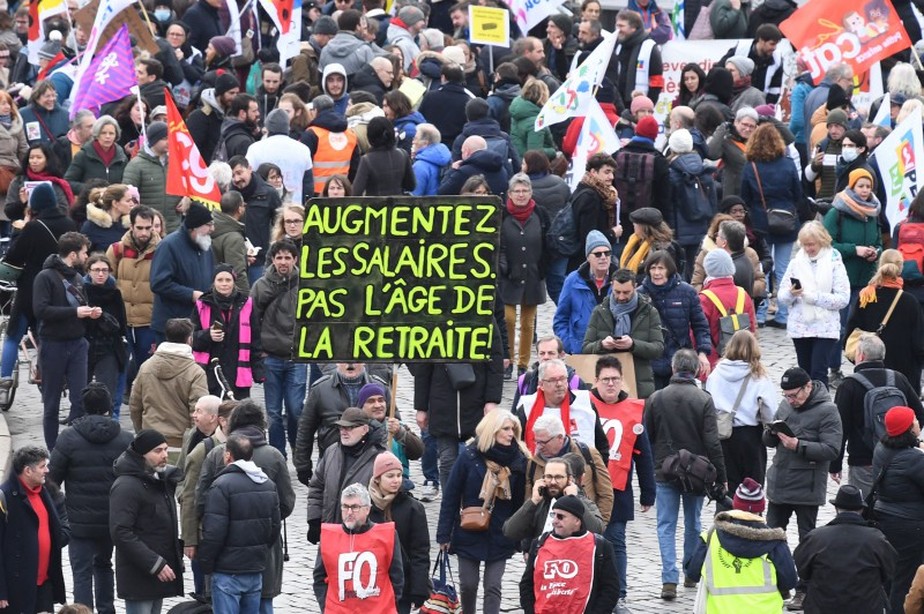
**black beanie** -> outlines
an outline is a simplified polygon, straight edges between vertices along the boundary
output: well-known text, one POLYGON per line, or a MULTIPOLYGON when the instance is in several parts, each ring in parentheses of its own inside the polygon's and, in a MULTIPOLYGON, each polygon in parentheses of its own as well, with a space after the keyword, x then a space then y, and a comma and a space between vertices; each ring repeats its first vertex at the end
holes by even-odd
POLYGON ((184 220, 184 226, 191 230, 209 223, 213 221, 212 215, 209 209, 203 205, 197 202, 192 202, 186 212, 184 220))
POLYGON ((583 503, 575 495, 567 495, 557 499, 552 508, 554 510, 562 510, 572 514, 583 521, 583 517, 585 513, 586 509, 583 503))
POLYGON ((97 381, 91 381, 82 392, 82 397, 84 409, 87 414, 94 415, 107 415, 112 409, 112 398, 106 385, 97 381))
POLYGON ((162 444, 166 443, 165 437, 158 431, 151 429, 143 429, 137 433, 131 445, 132 449, 139 454, 144 455, 162 444))

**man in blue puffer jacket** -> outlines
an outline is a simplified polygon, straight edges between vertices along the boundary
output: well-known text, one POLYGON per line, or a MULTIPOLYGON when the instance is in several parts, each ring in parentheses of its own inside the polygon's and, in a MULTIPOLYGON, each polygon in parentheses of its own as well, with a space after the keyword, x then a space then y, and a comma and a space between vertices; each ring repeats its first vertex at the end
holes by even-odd
POLYGON ((566 352, 572 354, 581 354, 583 341, 591 315, 595 307, 600 304, 610 291, 610 280, 617 268, 611 259, 611 246, 608 239, 599 230, 592 230, 588 233, 585 243, 585 252, 586 262, 566 277, 559 298, 553 322, 553 329, 556 335, 561 338, 566 352))
POLYGON ((412 147, 414 154, 413 170, 416 178, 416 187, 411 194, 415 196, 435 196, 439 187, 441 170, 451 162, 451 152, 441 141, 441 136, 439 131, 433 124, 424 123, 417 125, 412 147))

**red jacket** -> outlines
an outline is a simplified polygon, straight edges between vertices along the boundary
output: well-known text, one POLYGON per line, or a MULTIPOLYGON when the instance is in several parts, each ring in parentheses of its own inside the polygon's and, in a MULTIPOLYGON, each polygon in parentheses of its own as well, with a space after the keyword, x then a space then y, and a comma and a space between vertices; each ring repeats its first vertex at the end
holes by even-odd
MULTIPOLYGON (((712 291, 717 297, 726 309, 726 313, 732 313, 736 306, 738 295, 738 286, 735 286, 732 277, 723 277, 708 280, 704 285, 703 289, 712 291)), ((713 348, 712 352, 709 356, 710 366, 714 368, 719 359, 718 349, 720 332, 719 327, 719 321, 722 315, 710 299, 701 292, 699 296, 702 308, 709 324, 713 348)), ((752 299, 745 293, 744 312, 748 314, 750 319, 750 331, 756 334, 756 315, 752 299)))
MULTIPOLYGON (((584 116, 573 118, 568 127, 562 143, 561 151, 570 158, 573 156, 583 124, 584 116)), ((600 103, 601 108, 606 116, 610 121, 611 125, 615 126, 619 119, 619 114, 615 106, 611 103, 600 103)))

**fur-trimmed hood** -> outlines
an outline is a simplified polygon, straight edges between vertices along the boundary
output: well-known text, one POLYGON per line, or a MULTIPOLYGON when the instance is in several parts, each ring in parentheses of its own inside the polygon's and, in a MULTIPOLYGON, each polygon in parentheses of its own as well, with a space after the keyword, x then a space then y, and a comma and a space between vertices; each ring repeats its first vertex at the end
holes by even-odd
POLYGON ((715 519, 714 528, 717 533, 721 546, 730 553, 741 558, 755 558, 769 553, 781 542, 786 542, 786 532, 779 528, 771 528, 767 526, 763 518, 754 514, 737 510, 718 513, 715 519))
MULTIPOLYGON (((87 207, 87 219, 92 223, 103 228, 111 228, 113 221, 109 213, 97 205, 88 202, 87 207)), ((122 226, 127 228, 130 227, 130 215, 124 215, 121 220, 122 226)))

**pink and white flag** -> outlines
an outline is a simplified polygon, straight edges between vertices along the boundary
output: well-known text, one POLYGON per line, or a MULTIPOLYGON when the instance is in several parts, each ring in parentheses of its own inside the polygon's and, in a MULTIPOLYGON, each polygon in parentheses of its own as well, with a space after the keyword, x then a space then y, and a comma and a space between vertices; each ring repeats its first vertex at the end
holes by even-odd
POLYGON ((114 36, 92 60, 79 84, 71 108, 72 115, 83 109, 90 109, 97 111, 103 104, 120 99, 132 93, 132 88, 137 86, 130 40, 127 26, 123 25, 114 36))

